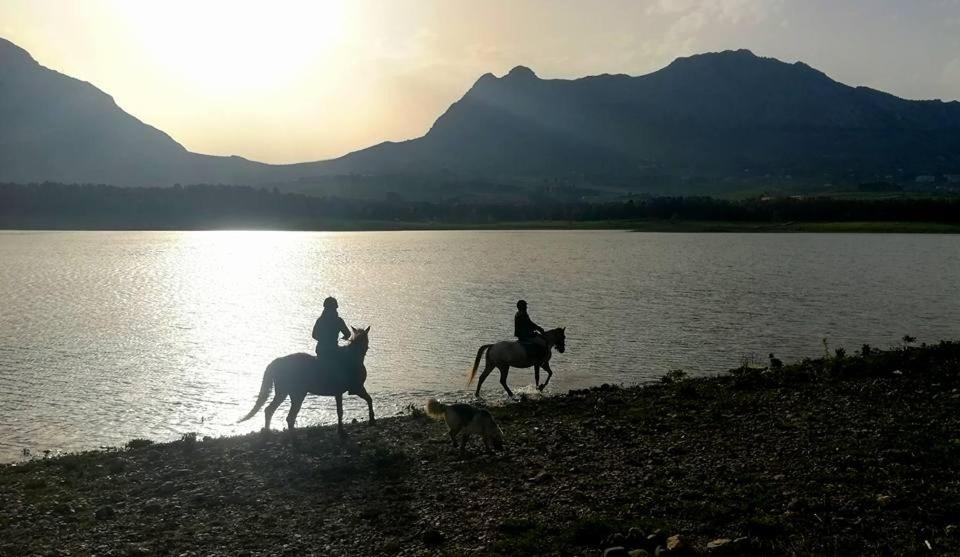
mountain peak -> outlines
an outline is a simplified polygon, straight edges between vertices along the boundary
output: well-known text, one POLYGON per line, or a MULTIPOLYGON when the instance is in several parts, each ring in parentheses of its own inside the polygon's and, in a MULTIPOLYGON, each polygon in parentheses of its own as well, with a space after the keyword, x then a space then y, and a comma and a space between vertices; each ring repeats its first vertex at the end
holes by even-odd
POLYGON ((683 75, 696 80, 710 79, 709 76, 724 75, 743 81, 781 81, 785 79, 803 80, 807 83, 817 83, 821 84, 836 83, 822 72, 802 62, 788 63, 775 58, 759 56, 746 49, 740 49, 698 54, 687 57, 679 57, 661 71, 683 75))
POLYGON ((718 52, 712 53, 705 53, 701 56, 709 56, 711 55, 718 56, 735 57, 747 59, 750 58, 760 58, 754 53, 748 49, 738 49, 734 50, 726 50, 718 52))
POLYGON ((511 69, 504 77, 506 79, 537 79, 537 76, 533 70, 523 65, 518 65, 511 69))
POLYGON ((28 52, 10 41, 0 37, 0 64, 4 64, 16 61, 19 62, 28 62, 35 63, 35 61, 28 52))
POLYGON ((757 56, 749 49, 738 49, 736 50, 728 50, 696 54, 689 56, 676 58, 668 67, 678 64, 685 64, 690 63, 697 64, 717 62, 727 62, 731 63, 742 62, 748 62, 764 60, 773 60, 757 56))

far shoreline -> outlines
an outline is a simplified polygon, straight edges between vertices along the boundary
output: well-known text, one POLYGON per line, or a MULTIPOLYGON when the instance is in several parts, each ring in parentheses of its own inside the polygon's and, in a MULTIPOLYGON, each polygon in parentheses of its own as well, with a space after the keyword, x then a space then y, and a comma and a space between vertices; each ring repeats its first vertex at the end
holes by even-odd
POLYGON ((895 221, 772 222, 736 221, 655 220, 595 221, 552 221, 518 221, 487 223, 410 222, 380 221, 328 221, 319 226, 265 226, 240 223, 226 223, 222 225, 200 226, 87 226, 79 224, 51 226, 47 223, 0 228, 1 232, 65 232, 69 231, 138 232, 250 231, 275 232, 377 232, 400 231, 524 231, 619 230, 632 232, 685 233, 837 233, 960 234, 960 224, 895 221))

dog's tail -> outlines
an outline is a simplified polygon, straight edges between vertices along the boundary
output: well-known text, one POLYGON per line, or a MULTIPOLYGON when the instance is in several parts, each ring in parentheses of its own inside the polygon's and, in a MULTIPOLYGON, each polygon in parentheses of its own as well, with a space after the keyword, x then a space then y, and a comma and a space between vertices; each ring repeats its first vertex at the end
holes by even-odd
POLYGON ((445 417, 445 413, 447 406, 441 403, 435 398, 430 398, 426 404, 426 411, 428 415, 436 419, 441 419, 445 417))
POLYGON ((484 351, 492 347, 492 344, 485 344, 480 347, 477 353, 474 364, 470 371, 467 385, 469 386, 472 382, 474 378, 484 351))
POLYGON ((273 369, 275 361, 270 363, 264 371, 260 391, 254 407, 250 412, 238 421, 238 423, 245 421, 251 418, 259 411, 266 401, 270 394, 273 384, 273 369))

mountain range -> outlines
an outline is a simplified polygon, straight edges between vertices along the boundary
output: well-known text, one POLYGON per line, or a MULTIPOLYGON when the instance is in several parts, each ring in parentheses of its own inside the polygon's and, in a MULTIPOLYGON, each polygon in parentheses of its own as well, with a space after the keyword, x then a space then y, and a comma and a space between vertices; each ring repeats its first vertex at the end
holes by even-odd
POLYGON ((135 186, 204 183, 264 185, 303 182, 339 175, 396 177, 443 176, 447 179, 502 181, 572 177, 621 184, 684 176, 720 181, 745 175, 874 178, 923 174, 960 174, 960 102, 905 100, 871 88, 847 86, 800 62, 791 64, 740 50, 681 57, 660 70, 642 76, 600 75, 574 79, 541 79, 530 69, 519 65, 501 78, 487 73, 439 117, 424 137, 402 142, 385 142, 332 160, 275 166, 235 157, 216 157, 189 152, 170 136, 121 110, 110 96, 89 84, 41 66, 24 50, 0 38, 0 182, 33 182, 100 183, 135 186))

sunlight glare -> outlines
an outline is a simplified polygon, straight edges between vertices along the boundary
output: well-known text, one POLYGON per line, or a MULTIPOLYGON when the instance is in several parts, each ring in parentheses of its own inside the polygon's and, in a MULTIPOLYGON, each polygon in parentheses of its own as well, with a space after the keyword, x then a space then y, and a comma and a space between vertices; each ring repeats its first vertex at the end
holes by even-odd
POLYGON ((126 23, 134 27, 155 59, 169 71, 179 74, 184 83, 210 93, 236 94, 240 88, 246 93, 294 86, 310 72, 322 71, 322 66, 346 35, 342 4, 333 0, 271 2, 214 0, 202 2, 190 2, 179 0, 160 4, 133 2, 123 4, 126 23))

